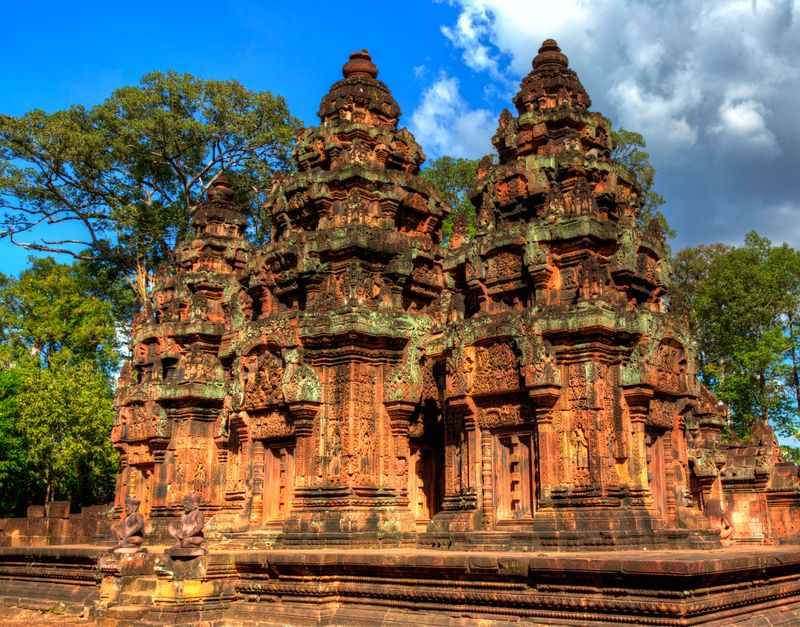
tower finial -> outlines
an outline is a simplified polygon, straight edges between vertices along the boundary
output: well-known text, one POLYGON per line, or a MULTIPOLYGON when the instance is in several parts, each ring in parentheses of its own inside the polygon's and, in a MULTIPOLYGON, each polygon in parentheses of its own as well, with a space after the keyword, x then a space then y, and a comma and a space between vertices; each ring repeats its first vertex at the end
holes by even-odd
POLYGON ((376 79, 378 75, 378 68, 372 61, 370 55, 365 48, 360 51, 354 52, 350 55, 349 61, 344 64, 342 71, 344 78, 360 74, 369 76, 376 79))
POLYGON ((559 66, 564 68, 568 67, 568 57, 562 53, 555 39, 546 39, 539 48, 537 56, 533 59, 533 69, 536 70, 543 66, 559 66))
POLYGON ((209 188, 206 193, 207 198, 211 200, 216 200, 229 201, 236 195, 228 179, 222 175, 217 175, 212 181, 209 188))

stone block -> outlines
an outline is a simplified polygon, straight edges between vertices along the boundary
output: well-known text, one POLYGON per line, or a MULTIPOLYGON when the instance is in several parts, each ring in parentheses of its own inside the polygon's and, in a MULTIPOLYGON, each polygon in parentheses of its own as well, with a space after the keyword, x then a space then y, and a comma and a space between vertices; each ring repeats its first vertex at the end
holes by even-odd
POLYGON ((50 503, 48 510, 48 515, 50 518, 65 519, 70 517, 70 501, 54 501, 50 503))
POLYGON ((45 507, 42 505, 32 505, 27 508, 27 518, 32 519, 41 518, 45 518, 45 507))

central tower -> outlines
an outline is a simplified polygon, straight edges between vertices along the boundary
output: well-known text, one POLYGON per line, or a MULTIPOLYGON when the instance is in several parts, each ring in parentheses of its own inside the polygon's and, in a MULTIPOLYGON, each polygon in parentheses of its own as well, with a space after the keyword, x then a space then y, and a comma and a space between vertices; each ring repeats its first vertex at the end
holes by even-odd
POLYGON ((408 130, 398 128, 399 108, 366 51, 355 52, 343 68, 343 79, 334 84, 319 105, 320 126, 301 131, 294 154, 298 172, 277 181, 265 207, 272 223, 272 243, 253 255, 247 269, 246 297, 249 321, 228 339, 228 354, 237 358, 233 370, 238 379, 230 409, 238 430, 259 444, 252 452, 263 456, 263 486, 261 503, 253 501, 249 522, 282 529, 282 541, 308 541, 319 535, 347 534, 349 543, 361 536, 398 537, 415 530, 415 519, 409 504, 409 423, 417 410, 423 384, 424 342, 432 326, 432 311, 443 289, 441 227, 448 210, 430 186, 415 176, 426 157, 408 130))

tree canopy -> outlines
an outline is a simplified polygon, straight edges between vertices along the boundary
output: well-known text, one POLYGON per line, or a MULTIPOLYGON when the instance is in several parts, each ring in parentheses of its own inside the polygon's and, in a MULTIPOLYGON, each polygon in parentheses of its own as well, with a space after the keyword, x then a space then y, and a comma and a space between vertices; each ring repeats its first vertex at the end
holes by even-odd
POLYGON ((798 383, 798 366, 800 362, 800 253, 787 245, 775 246, 766 238, 751 231, 742 246, 730 247, 719 244, 684 250, 677 254, 674 269, 675 294, 671 296, 671 309, 687 312, 699 351, 700 378, 729 406, 733 428, 741 433, 745 433, 756 419, 770 422, 783 437, 800 436, 800 387, 798 383))
POLYGON ((445 156, 441 156, 428 164, 420 173, 420 177, 434 186, 446 202, 452 207, 453 211, 444 224, 444 233, 446 238, 452 234, 454 221, 462 221, 470 234, 474 234, 476 217, 476 211, 469 198, 469 193, 477 173, 478 165, 478 160, 445 156))
POLYGON ((664 198, 654 190, 654 185, 656 170, 650 161, 650 154, 645 150, 646 142, 642 134, 619 127, 611 132, 614 145, 611 158, 629 168, 634 174, 643 193, 644 202, 638 217, 639 227, 645 229, 654 219, 666 237, 675 237, 675 231, 669 224, 661 209, 665 202, 664 198))
POLYGON ((31 259, 31 265, 17 278, 0 276, 0 451, 0 514, 21 513, 30 502, 49 502, 57 498, 68 498, 76 505, 104 502, 111 496, 118 461, 110 442, 113 413, 113 378, 119 363, 116 328, 111 305, 88 291, 82 277, 83 269, 59 264, 51 258, 31 259))
POLYGON ((269 188, 272 172, 290 168, 290 149, 300 123, 290 115, 283 98, 264 92, 253 92, 235 81, 204 80, 187 74, 153 72, 143 77, 140 85, 118 89, 104 102, 90 108, 78 106, 52 113, 36 110, 19 117, 0 116, 0 208, 4 212, 0 235, 32 250, 69 254, 87 262, 111 264, 130 276, 156 265, 168 256, 175 243, 187 236, 189 219, 198 199, 216 174, 223 171, 235 184, 258 232, 263 233, 260 209, 262 191, 269 188))

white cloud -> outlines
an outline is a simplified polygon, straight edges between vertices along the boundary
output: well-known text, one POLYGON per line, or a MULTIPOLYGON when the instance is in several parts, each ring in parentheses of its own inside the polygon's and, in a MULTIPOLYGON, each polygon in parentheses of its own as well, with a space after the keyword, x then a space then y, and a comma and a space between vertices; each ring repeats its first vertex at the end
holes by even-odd
MULTIPOLYGON (((464 93, 483 93, 482 107, 493 109, 495 119, 500 110, 510 104, 508 94, 530 70, 530 63, 543 39, 555 37, 592 97, 594 110, 603 112, 617 125, 643 133, 658 173, 656 183, 664 196, 679 199, 675 212, 693 216, 702 229, 730 218, 725 208, 733 204, 747 208, 736 225, 721 230, 771 228, 769 207, 795 206, 800 194, 800 180, 795 171, 800 158, 800 63, 800 0, 673 0, 669 2, 561 0, 449 0, 458 13, 442 30, 470 70, 481 75, 481 89, 466 84, 475 74, 464 75, 464 93)), ((800 245, 800 233, 794 233, 792 245, 800 245)), ((713 239, 713 231, 702 235, 713 239)))
POLYGON ((699 95, 685 75, 677 75, 676 82, 682 84, 682 89, 668 87, 661 93, 651 91, 631 78, 611 86, 609 98, 616 106, 620 119, 625 121, 622 125, 642 133, 650 142, 652 148, 661 148, 680 150, 693 146, 697 138, 697 127, 689 121, 690 111, 699 99, 699 95))
POLYGON ((459 92, 459 82, 457 78, 442 74, 423 94, 420 104, 411 116, 410 123, 411 130, 420 144, 435 157, 446 154, 451 156, 475 158, 491 152, 490 139, 496 127, 495 115, 485 109, 471 109, 459 92))
POLYGON ((723 141, 732 147, 750 151, 754 150, 767 157, 777 157, 781 152, 774 134, 767 126, 765 116, 768 112, 764 105, 752 99, 744 100, 727 100, 720 106, 718 123, 711 128, 712 132, 722 136, 723 141))
POLYGON ((557 36, 568 28, 574 28, 585 21, 590 13, 582 0, 562 0, 557 3, 547 0, 459 0, 455 2, 461 10, 455 25, 442 27, 442 32, 462 53, 462 57, 467 66, 476 71, 486 71, 495 76, 510 69, 516 77, 529 71, 532 57, 529 51, 547 37, 557 36), (510 59, 509 67, 502 68, 505 56, 510 59))
POLYGON ((442 26, 442 33, 457 47, 464 51, 463 58, 467 66, 477 71, 487 71, 496 76, 498 68, 496 60, 492 58, 490 48, 480 41, 487 37, 491 38, 491 24, 486 10, 480 3, 466 3, 454 27, 442 26))

